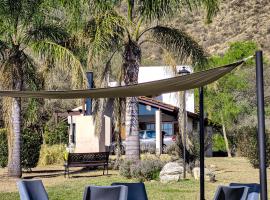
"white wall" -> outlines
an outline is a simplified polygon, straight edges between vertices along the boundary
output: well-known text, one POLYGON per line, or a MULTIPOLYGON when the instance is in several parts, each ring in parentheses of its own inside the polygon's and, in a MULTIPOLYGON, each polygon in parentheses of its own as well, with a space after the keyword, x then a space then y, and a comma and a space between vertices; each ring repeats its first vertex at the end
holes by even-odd
MULTIPOLYGON (((75 134, 75 142, 74 146, 75 148, 73 152, 78 153, 102 152, 105 151, 105 136, 104 134, 98 135, 95 134, 95 128, 93 116, 87 116, 79 115, 77 116, 72 116, 72 123, 76 124, 75 129, 76 129, 75 134)), ((69 115, 68 120, 69 125, 71 122, 71 118, 69 115)))
MULTIPOLYGON (((158 80, 163 79, 170 78, 175 76, 172 71, 168 66, 149 66, 145 67, 141 66, 139 70, 139 74, 138 81, 140 83, 158 80)), ((161 100, 162 102, 176 106, 178 106, 178 94, 179 93, 175 92, 174 93, 170 93, 162 94, 161 97, 158 97, 158 100, 161 100)), ((186 110, 192 112, 194 112, 194 90, 190 90, 186 92, 186 110)), ((185 66, 188 71, 193 72, 193 70, 191 67, 185 66)), ((182 66, 177 66, 177 70, 178 70, 182 69, 182 66)))

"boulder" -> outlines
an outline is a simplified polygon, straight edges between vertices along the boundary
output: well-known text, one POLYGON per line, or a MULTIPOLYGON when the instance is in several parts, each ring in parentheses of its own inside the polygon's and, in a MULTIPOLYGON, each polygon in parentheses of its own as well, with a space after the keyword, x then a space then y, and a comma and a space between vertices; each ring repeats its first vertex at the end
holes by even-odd
POLYGON ((160 181, 164 183, 171 182, 175 182, 179 181, 182 177, 183 171, 183 166, 177 162, 168 162, 163 168, 160 173, 160 181))
MULTIPOLYGON (((213 171, 206 168, 205 169, 205 180, 210 182, 214 182, 216 181, 214 172, 213 171)), ((200 178, 200 168, 198 167, 194 167, 196 168, 193 168, 192 172, 195 179, 195 180, 199 180, 200 178)))

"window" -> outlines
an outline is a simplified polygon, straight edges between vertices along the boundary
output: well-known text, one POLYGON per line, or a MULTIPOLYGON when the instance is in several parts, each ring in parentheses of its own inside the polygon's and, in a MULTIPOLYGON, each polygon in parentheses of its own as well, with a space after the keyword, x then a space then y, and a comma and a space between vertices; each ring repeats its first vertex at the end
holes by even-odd
POLYGON ((162 131, 166 132, 165 133, 165 135, 174 135, 173 128, 173 124, 171 123, 162 123, 162 131))
POLYGON ((71 141, 74 145, 76 142, 76 125, 74 122, 72 125, 72 130, 71 141))
POLYGON ((153 123, 148 123, 150 124, 146 124, 146 130, 155 130, 155 124, 153 123))

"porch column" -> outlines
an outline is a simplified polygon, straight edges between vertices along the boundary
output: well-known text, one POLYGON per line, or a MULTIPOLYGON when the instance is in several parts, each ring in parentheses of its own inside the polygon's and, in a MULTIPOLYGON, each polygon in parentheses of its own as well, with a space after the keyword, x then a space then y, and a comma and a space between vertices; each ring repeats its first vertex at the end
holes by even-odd
POLYGON ((108 148, 110 145, 112 141, 112 122, 110 117, 105 115, 104 114, 105 122, 105 148, 108 148))
POLYGON ((162 153, 162 135, 161 126, 162 120, 161 111, 159 110, 158 109, 155 113, 155 121, 156 137, 156 153, 157 155, 161 155, 162 153))

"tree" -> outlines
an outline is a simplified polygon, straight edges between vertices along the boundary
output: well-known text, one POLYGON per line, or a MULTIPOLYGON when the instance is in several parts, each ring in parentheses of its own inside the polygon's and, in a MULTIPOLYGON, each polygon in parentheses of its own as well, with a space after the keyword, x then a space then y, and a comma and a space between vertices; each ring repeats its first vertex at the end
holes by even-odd
MULTIPOLYGON (((68 70, 73 72, 73 74, 81 76, 82 66, 70 50, 63 46, 68 41, 69 37, 68 33, 61 27, 61 17, 52 7, 50 1, 42 0, 38 0, 34 1, 30 0, 2 0, 0 3, 0 63, 1 78, 0 76, 1 89, 10 90, 18 90, 20 91, 28 89, 35 90, 40 83, 40 80, 43 80, 45 72, 53 66, 68 70)), ((9 176, 17 177, 21 177, 21 160, 20 156, 21 142, 21 130, 23 122, 21 116, 21 98, 5 98, 3 107, 5 116, 6 125, 9 129, 8 134, 9 155, 8 160, 8 172, 9 176)))
MULTIPOLYGON (((215 123, 221 124, 222 130, 227 152, 229 157, 231 157, 231 149, 230 144, 228 140, 228 131, 233 132, 237 123, 239 123, 239 118, 243 115, 247 115, 252 113, 252 100, 250 99, 253 88, 252 87, 249 80, 250 74, 249 70, 250 66, 254 66, 253 62, 249 60, 242 68, 238 67, 234 72, 229 74, 210 85, 206 87, 205 94, 205 102, 206 110, 209 115, 208 117, 215 123)), ((257 46, 254 42, 250 42, 240 42, 232 43, 227 51, 224 56, 214 56, 210 59, 209 63, 209 67, 225 65, 247 57, 253 55, 257 48, 257 46)))
MULTIPOLYGON (((147 43, 152 43, 174 53, 178 57, 178 61, 188 63, 188 61, 194 65, 204 63, 206 59, 205 54, 201 46, 191 37, 184 32, 178 29, 164 25, 163 20, 171 16, 175 13, 181 10, 187 9, 191 10, 200 6, 204 6, 207 11, 207 19, 210 20, 212 16, 218 11, 218 5, 216 0, 183 1, 177 0, 160 0, 162 1, 142 0, 134 1, 108 0, 104 1, 98 0, 90 2, 90 10, 92 17, 88 22, 85 30, 90 41, 91 45, 90 53, 92 62, 95 58, 99 60, 105 60, 110 63, 115 54, 122 54, 122 60, 121 73, 123 73, 123 80, 125 85, 130 85, 138 83, 138 77, 139 67, 141 63, 142 51, 142 47, 147 43), (108 60, 108 54, 111 55, 108 60)), ((126 104, 125 126, 127 139, 126 140, 126 155, 127 159, 133 159, 137 160, 140 158, 138 128, 138 101, 137 97, 127 97, 126 104)), ((107 64, 103 69, 104 75, 108 73, 111 65, 107 64)))

